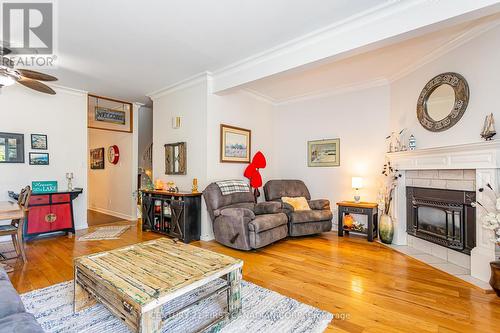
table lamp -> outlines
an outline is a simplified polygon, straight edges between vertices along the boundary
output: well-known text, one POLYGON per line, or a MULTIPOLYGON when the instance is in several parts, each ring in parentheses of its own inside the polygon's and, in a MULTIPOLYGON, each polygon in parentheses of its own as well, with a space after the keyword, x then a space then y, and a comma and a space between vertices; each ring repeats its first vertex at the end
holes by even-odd
POLYGON ((352 177, 352 188, 356 190, 355 191, 354 199, 356 203, 359 203, 360 201, 359 189, 363 187, 363 179, 360 177, 352 177))

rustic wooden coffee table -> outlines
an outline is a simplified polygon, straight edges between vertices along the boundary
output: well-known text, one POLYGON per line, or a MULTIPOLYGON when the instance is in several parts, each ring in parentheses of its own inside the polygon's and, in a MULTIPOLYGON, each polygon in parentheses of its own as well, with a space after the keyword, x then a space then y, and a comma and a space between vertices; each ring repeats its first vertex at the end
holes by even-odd
POLYGON ((74 302, 74 311, 78 312, 93 305, 98 301, 104 305, 115 315, 121 319, 135 332, 160 332, 162 325, 161 307, 170 301, 219 278, 224 278, 227 283, 192 303, 187 304, 170 315, 174 315, 186 310, 198 302, 211 296, 225 292, 227 293, 227 313, 204 327, 203 330, 211 328, 238 315, 241 311, 241 272, 243 261, 169 239, 163 238, 114 250, 76 258, 74 284, 75 291, 74 302))

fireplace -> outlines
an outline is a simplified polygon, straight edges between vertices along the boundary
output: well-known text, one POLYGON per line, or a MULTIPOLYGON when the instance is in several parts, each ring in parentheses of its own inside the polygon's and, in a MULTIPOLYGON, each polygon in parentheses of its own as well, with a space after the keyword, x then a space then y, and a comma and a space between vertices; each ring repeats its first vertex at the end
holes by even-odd
POLYGON ((407 209, 407 233, 411 235, 448 248, 470 255, 470 251, 476 246, 476 238, 475 227, 476 213, 471 203, 475 201, 476 196, 475 192, 415 187, 406 187, 407 209))

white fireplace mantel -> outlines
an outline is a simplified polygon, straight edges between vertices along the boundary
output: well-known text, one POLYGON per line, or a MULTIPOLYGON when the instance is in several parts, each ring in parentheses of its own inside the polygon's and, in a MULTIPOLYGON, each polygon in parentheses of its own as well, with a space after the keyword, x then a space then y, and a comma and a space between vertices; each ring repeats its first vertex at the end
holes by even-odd
MULTIPOLYGON (((393 201, 392 214, 395 224, 394 243, 398 245, 407 245, 406 220, 406 170, 454 169, 476 169, 476 200, 483 202, 488 200, 484 193, 477 190, 489 183, 496 189, 499 189, 500 171, 500 140, 441 147, 419 149, 411 151, 388 153, 386 157, 394 168, 400 171, 402 176, 398 181, 393 201)), ((489 262, 495 259, 495 248, 491 240, 492 235, 490 231, 483 229, 479 220, 484 211, 477 208, 476 239, 476 246, 471 253, 471 275, 484 281, 488 281, 490 274, 489 262)))
POLYGON ((500 141, 486 141, 476 143, 421 149, 392 153, 388 153, 387 157, 396 168, 403 170, 449 169, 493 169, 500 168, 500 141))

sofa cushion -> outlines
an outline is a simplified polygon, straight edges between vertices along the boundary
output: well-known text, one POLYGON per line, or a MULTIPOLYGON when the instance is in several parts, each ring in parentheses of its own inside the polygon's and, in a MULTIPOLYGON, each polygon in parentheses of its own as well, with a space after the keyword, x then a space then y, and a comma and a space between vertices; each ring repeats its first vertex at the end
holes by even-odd
POLYGON ((294 211, 304 211, 311 210, 311 209, 305 197, 282 197, 281 199, 283 202, 288 204, 292 206, 294 211))
POLYGON ((282 203, 278 202, 260 202, 255 205, 254 211, 256 215, 269 214, 279 213, 282 212, 282 203))
POLYGON ((278 227, 282 225, 286 225, 288 221, 287 216, 283 213, 278 213, 276 214, 269 214, 257 215, 254 220, 249 223, 249 230, 253 232, 258 233, 272 229, 278 227))
POLYGON ((311 210, 307 211, 296 211, 289 213, 290 221, 292 223, 304 223, 309 222, 324 221, 331 220, 333 216, 332 212, 329 210, 311 210))
POLYGON ((19 296, 14 288, 10 282, 10 280, 0 280, 0 318, 1 318, 17 313, 26 311, 25 310, 24 306, 19 296))
POLYGON ((304 197, 308 200, 312 199, 311 198, 309 191, 303 181, 299 180, 270 180, 265 184, 264 188, 264 192, 266 201, 274 201, 279 200, 283 197, 304 197))
POLYGON ((318 199, 314 200, 311 200, 308 202, 311 209, 316 210, 330 210, 330 201, 326 199, 318 199))
POLYGON ((0 333, 43 333, 44 331, 38 323, 33 315, 25 312, 21 312, 4 317, 0 318, 0 333))

